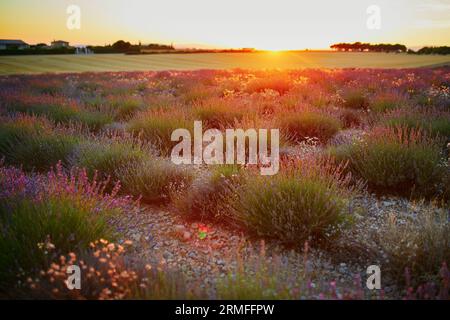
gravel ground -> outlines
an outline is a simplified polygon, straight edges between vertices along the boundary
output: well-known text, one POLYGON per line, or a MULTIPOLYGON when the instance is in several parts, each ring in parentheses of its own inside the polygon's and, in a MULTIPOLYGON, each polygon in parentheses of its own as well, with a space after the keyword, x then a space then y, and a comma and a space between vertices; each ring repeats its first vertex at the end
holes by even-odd
MULTIPOLYGON (((368 265, 361 266, 351 261, 338 261, 329 257, 334 253, 310 249, 305 265, 305 256, 301 248, 289 248, 275 241, 262 242, 261 239, 253 238, 239 231, 233 230, 210 224, 203 225, 195 222, 187 222, 181 217, 164 209, 158 208, 144 207, 141 213, 128 217, 122 222, 124 238, 133 240, 135 252, 133 254, 135 258, 146 263, 164 263, 169 267, 183 272, 187 280, 206 286, 236 269, 238 259, 254 259, 261 256, 262 246, 266 253, 264 257, 269 264, 276 257, 289 265, 292 271, 300 274, 307 268, 308 272, 318 274, 323 277, 322 281, 327 282, 335 281, 343 286, 350 285, 359 277, 365 279, 365 270, 368 265), (201 237, 201 229, 206 227, 206 238, 201 237)), ((413 214, 420 209, 414 208, 406 199, 376 199, 373 195, 354 199, 353 208, 361 208, 367 212, 368 216, 375 229, 380 219, 385 219, 387 214, 395 212, 400 216, 404 214, 413 214)), ((384 286, 387 294, 396 290, 395 286, 384 286)))

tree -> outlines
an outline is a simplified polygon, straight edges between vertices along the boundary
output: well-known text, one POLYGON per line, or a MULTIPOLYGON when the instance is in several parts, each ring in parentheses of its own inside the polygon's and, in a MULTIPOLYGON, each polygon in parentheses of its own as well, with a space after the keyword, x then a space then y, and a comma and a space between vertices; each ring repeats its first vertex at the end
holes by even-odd
POLYGON ((342 51, 362 51, 383 52, 406 52, 407 49, 405 45, 399 44, 372 44, 368 43, 354 42, 353 44, 349 43, 340 43, 331 45, 330 47, 337 50, 342 51))
POLYGON ((417 51, 418 54, 439 54, 443 55, 450 54, 450 47, 446 46, 442 46, 440 47, 424 47, 417 51))
POLYGON ((130 42, 126 42, 122 40, 118 40, 120 41, 116 41, 112 46, 113 49, 121 52, 125 52, 129 50, 131 47, 131 46, 130 42))

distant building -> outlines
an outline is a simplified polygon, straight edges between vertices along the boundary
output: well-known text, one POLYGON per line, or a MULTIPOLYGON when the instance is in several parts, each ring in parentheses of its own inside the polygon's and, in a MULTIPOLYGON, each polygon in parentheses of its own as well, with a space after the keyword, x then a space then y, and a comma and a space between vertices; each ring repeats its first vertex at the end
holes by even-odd
POLYGON ((75 48, 75 54, 93 54, 94 52, 86 46, 84 45, 76 45, 75 48))
POLYGON ((68 48, 69 46, 69 42, 60 40, 56 40, 51 42, 51 47, 54 48, 68 48))
POLYGON ((26 49, 30 47, 28 44, 21 40, 14 40, 0 39, 0 50, 5 50, 26 49))

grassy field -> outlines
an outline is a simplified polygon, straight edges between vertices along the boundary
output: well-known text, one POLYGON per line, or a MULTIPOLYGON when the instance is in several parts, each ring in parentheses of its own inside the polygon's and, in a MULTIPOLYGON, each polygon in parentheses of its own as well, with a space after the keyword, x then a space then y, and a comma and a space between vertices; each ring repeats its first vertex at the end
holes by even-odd
POLYGON ((450 65, 450 56, 424 56, 401 54, 367 53, 302 52, 301 52, 268 52, 264 53, 219 53, 185 54, 132 55, 112 54, 83 56, 79 55, 50 55, 28 56, 0 56, 0 75, 57 72, 121 71, 191 70, 196 69, 225 69, 232 68, 263 69, 328 68, 406 68, 443 65, 450 65))

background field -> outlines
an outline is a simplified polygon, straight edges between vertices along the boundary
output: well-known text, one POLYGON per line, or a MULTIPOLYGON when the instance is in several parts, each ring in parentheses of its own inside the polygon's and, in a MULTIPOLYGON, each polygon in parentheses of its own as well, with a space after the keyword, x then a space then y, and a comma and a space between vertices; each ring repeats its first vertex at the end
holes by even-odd
POLYGON ((60 72, 116 71, 179 70, 208 69, 246 68, 248 69, 263 68, 271 69, 278 68, 283 69, 306 68, 343 68, 347 67, 370 68, 406 68, 443 65, 450 65, 450 57, 429 55, 425 56, 401 54, 369 53, 304 52, 303 52, 267 52, 263 53, 220 53, 186 54, 127 55, 117 54, 91 55, 86 56, 78 55, 53 55, 7 56, 0 57, 0 75, 31 73, 60 72))

